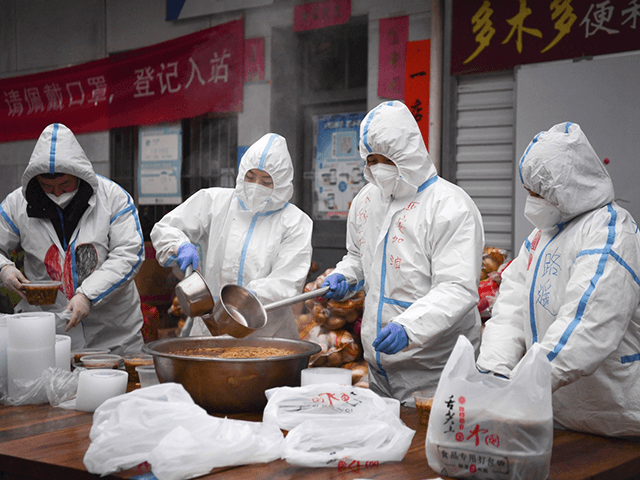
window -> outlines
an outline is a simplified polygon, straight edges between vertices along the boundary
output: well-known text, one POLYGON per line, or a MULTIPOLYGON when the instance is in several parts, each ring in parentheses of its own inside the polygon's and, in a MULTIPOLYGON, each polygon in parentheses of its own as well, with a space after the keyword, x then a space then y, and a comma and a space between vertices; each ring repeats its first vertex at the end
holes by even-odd
MULTIPOLYGON (((183 156, 181 176, 182 199, 186 199, 201 188, 216 187, 234 187, 237 173, 237 115, 222 116, 214 115, 205 115, 182 121, 183 139, 183 156)), ((137 204, 136 192, 138 143, 137 126, 110 130, 111 172, 111 179, 119 184, 132 195, 137 204)), ((153 225, 177 205, 138 205, 141 224, 145 240, 149 240, 149 235, 153 225)))

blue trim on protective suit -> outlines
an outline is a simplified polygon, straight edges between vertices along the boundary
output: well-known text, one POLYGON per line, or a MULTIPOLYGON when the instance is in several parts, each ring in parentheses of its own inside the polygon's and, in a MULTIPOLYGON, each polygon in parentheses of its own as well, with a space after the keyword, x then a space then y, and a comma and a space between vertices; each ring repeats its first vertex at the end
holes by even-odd
MULTIPOLYGON (((617 261, 621 266, 627 270, 632 277, 635 282, 640 286, 640 278, 635 272, 615 251, 611 250, 609 253, 613 259, 617 261)), ((592 249, 590 250, 584 250, 579 253, 576 257, 577 258, 581 256, 602 254, 607 253, 604 249, 592 249)))
POLYGON ((274 141, 278 136, 279 135, 273 134, 272 134, 269 139, 265 148, 262 153, 258 168, 261 170, 264 170, 264 163, 265 165, 267 155, 274 141))
POLYGON ((617 217, 617 213, 610 204, 607 207, 611 216, 608 228, 609 232, 607 238, 606 244, 603 250, 595 273, 591 280, 578 305, 575 317, 570 323, 557 344, 554 348, 547 356, 549 361, 552 361, 560 352, 567 342, 573 332, 582 319, 588 302, 590 297, 593 292, 598 281, 602 276, 613 245, 615 240, 615 228, 617 217))
MULTIPOLYGON (((257 221, 259 217, 265 217, 271 215, 280 211, 287 207, 290 204, 288 202, 281 208, 276 210, 265 212, 259 212, 255 214, 252 218, 243 246, 241 254, 239 269, 238 274, 238 279, 237 284, 243 287, 243 276, 244 266, 248 249, 257 221)), ((244 209, 244 206, 238 197, 238 200, 244 209)))
POLYGON ((621 357, 621 363, 623 364, 635 362, 640 360, 640 353, 635 353, 637 354, 629 355, 621 357))
POLYGON ((71 256, 72 279, 73 283, 74 290, 74 294, 78 287, 77 263, 76 262, 76 243, 79 233, 76 236, 72 241, 69 247, 69 252, 71 256))
POLYGON ((520 178, 522 184, 524 184, 524 182, 522 172, 522 165, 525 157, 528 153, 534 144, 538 141, 538 137, 545 132, 540 132, 532 140, 523 154, 519 163, 518 170, 520 178))
POLYGON ((540 253, 536 265, 534 273, 530 290, 529 299, 530 322, 530 326, 532 331, 532 343, 538 342, 537 331, 535 316, 535 297, 534 293, 536 281, 541 261, 544 257, 544 252, 546 249, 555 239, 562 231, 565 224, 558 224, 559 228, 557 233, 550 239, 540 253))
POLYGON ((2 216, 9 226, 14 232, 16 235, 20 236, 20 232, 16 225, 14 224, 2 206, 6 203, 3 201, 0 205, 0 216, 2 216))
POLYGON ((53 127, 51 143, 50 148, 50 154, 49 173, 54 175, 55 171, 55 157, 56 153, 57 135, 59 127, 59 123, 55 123, 53 127))
POLYGON ((175 254, 174 254, 169 257, 169 258, 163 265, 163 267, 170 267, 173 262, 177 259, 177 255, 175 254))
POLYGON ((423 183, 423 184, 418 187, 417 193, 420 193, 428 187, 433 184, 439 179, 438 175, 435 175, 429 179, 423 183))
POLYGON ((111 219, 110 224, 123 214, 126 213, 131 213, 135 222, 137 232, 142 241, 140 249, 138 253, 138 260, 124 277, 103 293, 94 298, 91 302, 95 303, 101 300, 130 279, 137 268, 142 262, 144 258, 144 239, 136 208, 132 201, 131 197, 123 187, 112 181, 98 175, 96 176, 113 183, 123 190, 123 192, 127 195, 128 201, 128 205, 111 219))
MULTIPOLYGON (((384 240, 383 257, 381 269, 380 288, 376 324, 376 337, 379 335, 382 329, 382 315, 384 304, 395 305, 407 309, 414 303, 412 302, 408 302, 386 297, 384 294, 386 283, 386 264, 389 229, 388 229, 384 240)), ((438 180, 438 176, 436 174, 418 187, 417 194, 423 191, 428 187, 432 185, 438 180)), ((376 352, 376 361, 379 372, 388 380, 387 375, 381 364, 380 357, 380 352, 376 352)))
POLYGON ((565 126, 565 130, 564 133, 567 134, 569 133, 569 128, 572 124, 573 126, 573 122, 566 122, 565 126))
POLYGON ((384 103, 375 108, 367 115, 365 124, 363 128, 363 135, 362 137, 363 143, 368 152, 371 153, 372 149, 368 142, 368 133, 370 124, 376 111, 384 105, 391 106, 393 105, 393 101, 389 101, 391 102, 384 103))
MULTIPOLYGON (((384 241, 383 253, 381 269, 379 300, 376 318, 376 338, 380 334, 382 327, 381 328, 383 308, 385 301, 385 296, 384 296, 386 280, 386 268, 387 246, 388 237, 389 231, 387 231, 384 241)), ((380 356, 380 352, 376 350, 376 361, 379 371, 388 381, 388 377, 381 364, 380 356)))

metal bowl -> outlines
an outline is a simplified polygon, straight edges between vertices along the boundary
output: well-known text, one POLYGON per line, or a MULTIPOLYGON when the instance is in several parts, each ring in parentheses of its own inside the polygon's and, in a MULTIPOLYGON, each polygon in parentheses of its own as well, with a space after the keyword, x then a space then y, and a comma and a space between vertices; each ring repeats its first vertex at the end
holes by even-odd
POLYGON ((300 386, 301 371, 309 366, 309 357, 321 351, 320 346, 309 341, 271 338, 242 339, 223 337, 185 337, 164 339, 144 344, 143 352, 153 355, 156 372, 160 382, 174 382, 182 384, 196 403, 208 411, 223 413, 254 412, 263 410, 267 402, 265 391, 271 388, 283 386, 300 386), (236 346, 281 348, 294 351, 294 354, 280 357, 256 358, 208 358, 180 355, 172 352, 201 348, 227 348, 236 346))

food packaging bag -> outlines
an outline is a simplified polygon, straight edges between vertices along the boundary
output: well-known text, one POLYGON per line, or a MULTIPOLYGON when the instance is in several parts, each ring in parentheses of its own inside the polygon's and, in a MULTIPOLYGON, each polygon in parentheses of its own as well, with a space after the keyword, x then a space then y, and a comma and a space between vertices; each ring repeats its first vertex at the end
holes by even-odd
POLYGON ((379 419, 388 416, 388 407, 384 399, 371 390, 353 386, 328 383, 326 384, 312 384, 301 387, 278 387, 267 390, 265 394, 268 400, 263 413, 263 422, 276 425, 281 429, 289 431, 306 420, 315 420, 326 421, 335 419, 340 421, 352 418, 379 419))
POLYGON ((489 374, 480 373, 476 367, 473 347, 466 337, 460 336, 445 366, 435 394, 426 437, 426 454, 429 466, 437 473, 457 478, 488 480, 544 479, 548 477, 553 441, 553 421, 551 393, 551 366, 539 344, 534 344, 512 373, 511 379, 505 379, 489 374))
POLYGON ((309 385, 302 387, 278 387, 265 391, 268 401, 263 414, 263 422, 275 425, 288 432, 283 445, 283 458, 290 464, 308 467, 334 467, 339 469, 374 466, 384 462, 401 461, 410 447, 415 431, 409 428, 396 416, 390 413, 388 403, 373 391, 355 386, 327 383, 309 385))
POLYGON ((161 480, 187 479, 206 474, 216 467, 275 461, 281 457, 283 434, 277 427, 261 423, 213 417, 195 403, 182 385, 175 383, 164 383, 136 390, 110 399, 99 406, 94 413, 92 427, 89 434, 91 443, 84 457, 84 465, 90 473, 105 475, 124 469, 132 468, 144 462, 148 462, 155 477, 161 480))

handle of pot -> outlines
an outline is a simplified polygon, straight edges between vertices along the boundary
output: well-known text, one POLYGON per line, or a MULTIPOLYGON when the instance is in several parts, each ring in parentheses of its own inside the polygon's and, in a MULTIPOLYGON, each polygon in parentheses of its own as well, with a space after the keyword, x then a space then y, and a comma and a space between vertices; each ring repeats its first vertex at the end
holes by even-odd
MULTIPOLYGON (((320 296, 324 296, 330 289, 330 287, 324 287, 319 289, 311 291, 286 299, 280 300, 264 306, 265 311, 271 311, 271 310, 295 304, 305 300, 315 298, 320 296)), ((355 280, 348 283, 350 286, 354 286, 356 284, 355 280)), ((344 299, 350 298, 350 295, 345 295, 344 299)))

